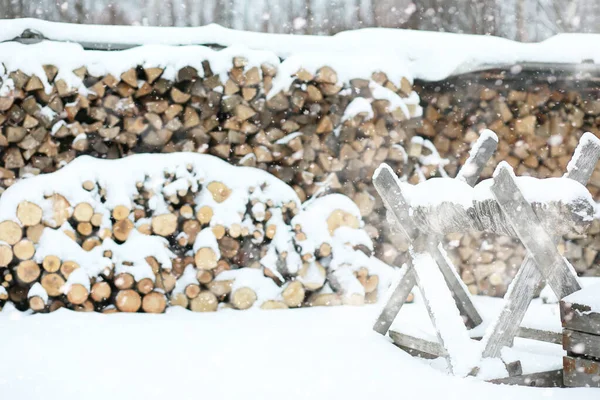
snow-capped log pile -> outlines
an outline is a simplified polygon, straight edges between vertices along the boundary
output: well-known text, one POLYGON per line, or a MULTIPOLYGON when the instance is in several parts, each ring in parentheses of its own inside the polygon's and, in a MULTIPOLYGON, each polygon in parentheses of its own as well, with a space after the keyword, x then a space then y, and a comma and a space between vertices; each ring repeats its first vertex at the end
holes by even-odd
POLYGON ((22 177, 55 171, 81 155, 113 159, 137 153, 158 152, 197 152, 215 155, 235 165, 254 166, 269 172, 292 186, 302 202, 316 193, 338 192, 349 196, 358 206, 378 255, 388 254, 388 258, 400 266, 399 252, 386 233, 383 208, 370 182, 373 171, 382 162, 386 162, 402 175, 414 176, 413 180, 439 173, 442 162, 430 141, 411 143, 405 125, 407 121, 421 114, 418 97, 412 89, 412 78, 399 58, 359 59, 324 53, 291 56, 282 61, 272 52, 233 47, 217 50, 201 46, 144 46, 122 51, 88 51, 73 43, 42 42, 30 45, 7 42, 0 44, 1 79, 0 100, 0 189, 8 187, 22 177), (418 151, 418 156, 409 159, 407 153, 418 151))
POLYGON ((375 301, 378 295, 390 285, 395 270, 372 257, 373 243, 364 229, 358 207, 348 198, 339 194, 327 195, 302 204, 292 188, 266 172, 253 168, 232 166, 214 156, 187 153, 137 155, 118 160, 103 160, 81 156, 59 171, 21 180, 10 187, 0 198, 0 299, 8 298, 19 308, 40 312, 65 307, 86 311, 163 312, 168 305, 179 305, 195 311, 216 311, 220 306, 246 309, 251 307, 272 308, 346 304, 358 305, 375 301))

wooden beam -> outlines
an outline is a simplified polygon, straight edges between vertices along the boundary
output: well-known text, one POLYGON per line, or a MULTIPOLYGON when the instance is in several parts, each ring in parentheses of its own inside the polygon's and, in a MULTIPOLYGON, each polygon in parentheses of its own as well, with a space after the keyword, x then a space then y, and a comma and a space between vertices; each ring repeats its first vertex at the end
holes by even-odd
POLYGON ((562 298, 581 289, 578 279, 565 259, 559 253, 553 240, 542 227, 530 204, 526 201, 515 181, 508 165, 501 165, 490 188, 502 211, 510 222, 522 243, 527 249, 533 258, 538 268, 558 298, 562 298))
POLYGON ((563 349, 573 355, 578 355, 596 358, 600 363, 600 336, 571 330, 569 329, 564 329, 563 332, 562 343, 563 349))
POLYGON ((444 347, 439 344, 440 343, 430 341, 405 334, 390 329, 389 334, 395 345, 404 349, 412 354, 425 358, 430 358, 447 357, 448 355, 444 347))
POLYGON ((429 244, 429 252, 433 257, 440 270, 443 275, 445 280, 462 315, 466 316, 466 327, 473 328, 481 324, 483 320, 475 307, 470 296, 468 289, 460 277, 456 268, 446 254, 440 242, 436 241, 429 244))
POLYGON ((560 314, 563 328, 600 336, 600 313, 596 312, 592 312, 590 307, 586 305, 574 303, 570 303, 562 300, 560 302, 560 314))
POLYGON ((490 383, 500 384, 515 385, 537 387, 563 387, 563 369, 536 373, 516 376, 505 378, 490 380, 490 383))
POLYGON ((516 336, 522 338, 536 340, 556 344, 562 344, 562 335, 561 333, 543 330, 523 327, 519 327, 516 336))
POLYGON ((565 356, 563 359, 563 381, 565 386, 570 387, 583 387, 600 388, 600 361, 595 361, 587 359, 565 356))
POLYGON ((375 331, 383 335, 387 333, 389 329, 412 290, 416 284, 416 279, 412 265, 412 261, 407 264, 407 271, 396 287, 373 327, 375 331))

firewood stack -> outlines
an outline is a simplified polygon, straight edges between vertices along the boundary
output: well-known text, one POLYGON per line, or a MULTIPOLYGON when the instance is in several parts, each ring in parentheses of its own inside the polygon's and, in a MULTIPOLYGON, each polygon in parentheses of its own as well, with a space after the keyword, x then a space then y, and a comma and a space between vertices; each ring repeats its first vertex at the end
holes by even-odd
POLYGON ((220 307, 247 309, 254 306, 269 309, 317 305, 360 304, 376 301, 379 290, 385 290, 391 282, 393 269, 372 257, 373 244, 363 229, 358 207, 344 195, 326 195, 303 207, 293 189, 277 179, 257 169, 233 167, 211 156, 179 153, 171 155, 139 155, 116 161, 104 161, 83 156, 58 172, 20 181, 8 189, 0 199, 3 288, 17 308, 43 312, 65 307, 81 311, 162 313, 171 304, 197 311, 215 311, 220 307))
MULTIPOLYGON (((435 83, 421 83, 417 90, 425 104, 422 124, 415 132, 420 136, 432 140, 441 156, 449 161, 446 170, 452 176, 468 155, 467 151, 483 128, 492 129, 499 136, 499 146, 494 158, 482 173, 483 178, 490 177, 498 161, 505 160, 509 162, 517 175, 529 175, 541 178, 562 176, 581 135, 587 131, 600 135, 600 103, 594 93, 586 89, 585 82, 581 82, 579 87, 571 82, 558 80, 551 84, 539 83, 538 75, 523 73, 513 76, 500 70, 470 74, 435 83)), ((462 278, 473 293, 503 295, 526 252, 519 242, 508 238, 485 235, 483 243, 481 237, 455 235, 448 238, 450 254, 456 265, 460 266, 462 278)), ((600 249, 600 221, 595 220, 586 237, 565 237, 559 248, 581 276, 599 276, 598 253, 600 249)), ((596 200, 600 200, 600 167, 596 167, 587 187, 596 200)))
MULTIPOLYGON (((61 71, 57 65, 43 65, 43 76, 27 74, 20 70, 8 71, 0 100, 0 145, 3 149, 0 167, 0 189, 8 187, 22 177, 55 171, 81 155, 115 159, 138 153, 157 152, 197 152, 215 155, 235 165, 252 166, 268 171, 293 187, 302 202, 313 195, 334 192, 342 193, 355 200, 366 223, 365 229, 376 243, 376 254, 392 264, 401 265, 403 256, 396 243, 392 243, 385 227, 383 207, 370 182, 372 172, 382 162, 388 162, 401 175, 417 180, 421 177, 439 174, 437 163, 421 166, 420 157, 430 155, 432 147, 419 143, 411 145, 408 129, 409 120, 420 114, 419 100, 408 78, 390 78, 383 72, 374 72, 369 76, 342 82, 334 68, 325 66, 312 71, 299 69, 291 86, 277 93, 271 92, 280 66, 264 63, 257 65, 246 57, 230 58, 230 70, 218 71, 206 60, 201 66, 181 68, 167 76, 164 68, 146 65, 124 70, 118 74, 94 76, 85 66, 85 59, 72 71, 61 71), (355 99, 365 100, 355 112, 347 108, 355 99), (69 84, 79 81, 82 85, 75 87, 69 84)), ((91 221, 83 221, 78 229, 87 232, 91 221)))

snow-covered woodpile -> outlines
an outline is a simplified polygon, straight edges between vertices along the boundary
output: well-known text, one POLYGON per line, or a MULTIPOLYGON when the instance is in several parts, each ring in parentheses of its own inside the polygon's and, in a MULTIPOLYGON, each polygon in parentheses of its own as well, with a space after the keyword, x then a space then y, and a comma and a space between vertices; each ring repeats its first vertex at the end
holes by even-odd
POLYGON ((253 168, 232 166, 212 156, 187 153, 165 155, 137 155, 118 160, 102 160, 81 156, 58 172, 21 180, 6 190, 0 199, 0 255, 1 299, 9 298, 19 308, 40 312, 65 307, 86 311, 161 312, 169 305, 179 305, 195 311, 216 311, 220 306, 246 310, 251 307, 272 308, 347 304, 358 305, 376 301, 378 295, 390 285, 395 270, 371 256, 373 243, 364 229, 358 207, 348 198, 339 194, 327 195, 302 204, 292 188, 266 172, 253 168))
MULTIPOLYGON (((500 39, 436 34, 436 52, 418 52, 420 42, 429 41, 428 33, 393 31, 394 53, 378 48, 378 31, 348 32, 326 38, 241 33, 216 26, 197 28, 190 37, 144 28, 138 30, 121 27, 123 35, 107 34, 99 26, 83 33, 75 26, 29 21, 6 24, 5 38, 12 39, 28 26, 56 39, 73 38, 91 45, 102 40, 117 48, 146 43, 216 43, 227 48, 218 51, 208 47, 147 45, 124 51, 86 51, 77 44, 46 42, 30 45, 8 42, 1 44, 0 60, 4 67, 0 97, 1 190, 26 175, 51 172, 83 154, 114 159, 133 153, 187 151, 210 153, 237 165, 256 166, 273 174, 292 186, 302 201, 316 193, 341 192, 357 203, 375 246, 375 254, 388 264, 401 265, 406 259, 407 244, 386 230, 383 208, 371 185, 371 175, 379 163, 386 162, 402 177, 414 184, 434 176, 453 176, 484 126, 496 130, 500 138, 499 152, 481 176, 488 177, 497 160, 506 158, 520 175, 551 176, 559 174, 583 130, 597 131, 595 103, 583 85, 571 88, 563 82, 539 84, 540 78, 515 70, 459 76, 442 82, 426 83, 458 73, 482 69, 487 65, 516 63, 522 60, 547 63, 550 40, 533 48, 500 39), (490 45, 498 50, 493 60, 478 59, 477 48, 490 45), (423 126, 415 126, 415 118, 421 115, 418 92, 425 107, 423 126), (360 46, 368 56, 358 57, 350 47, 360 46), (447 63, 435 62, 439 52, 447 63), (421 79, 413 88, 412 77, 421 79)), ((471 292, 502 296, 526 251, 510 237, 483 234, 465 235, 449 234, 448 249, 471 292)), ((561 247, 580 275, 599 274, 595 267, 599 246, 600 222, 594 221, 587 239, 571 236, 561 247)), ((587 54, 566 54, 563 62, 580 62, 587 54)), ((596 197, 600 184, 595 173, 588 187, 596 197)))
MULTIPOLYGON (((445 170, 452 176, 466 158, 469 147, 479 137, 478 132, 484 128, 492 129, 499 136, 499 146, 494 158, 482 172, 482 177, 489 177, 499 161, 506 160, 518 175, 528 175, 540 178, 562 176, 573 151, 583 133, 587 131, 600 135, 600 104, 593 92, 589 91, 585 75, 578 81, 571 80, 575 71, 561 75, 538 64, 537 70, 521 71, 496 70, 459 76, 437 83, 419 82, 417 89, 424 103, 424 119, 416 134, 432 140, 441 156, 449 160, 445 170)), ((472 292, 503 296, 525 253, 524 247, 509 237, 484 234, 463 235, 452 234, 448 238, 450 254, 461 270, 462 277, 472 292)), ((600 248, 600 221, 595 219, 586 236, 569 234, 558 246, 580 275, 589 276, 600 274, 597 261, 600 248)), ((600 170, 597 166, 587 186, 596 201, 600 199, 600 170)))
POLYGON ((436 172, 441 161, 430 141, 411 143, 403 124, 422 113, 410 79, 397 64, 385 66, 375 60, 358 65, 336 57, 290 57, 282 62, 273 53, 232 47, 217 51, 201 46, 180 47, 146 46, 120 52, 85 51, 76 44, 48 42, 30 45, 9 42, 1 44, 3 66, 0 111, 2 156, 0 185, 7 188, 22 177, 52 172, 84 154, 100 158, 114 159, 137 153, 156 152, 197 152, 215 155, 235 165, 252 166, 268 171, 293 187, 301 201, 317 193, 340 192, 354 199, 366 224, 365 229, 377 244, 376 251, 380 257, 386 252, 389 264, 399 260, 397 247, 385 235, 381 204, 376 200, 370 179, 375 168, 384 160, 405 175, 422 174, 415 164, 436 172), (409 160, 405 147, 424 155, 409 160))

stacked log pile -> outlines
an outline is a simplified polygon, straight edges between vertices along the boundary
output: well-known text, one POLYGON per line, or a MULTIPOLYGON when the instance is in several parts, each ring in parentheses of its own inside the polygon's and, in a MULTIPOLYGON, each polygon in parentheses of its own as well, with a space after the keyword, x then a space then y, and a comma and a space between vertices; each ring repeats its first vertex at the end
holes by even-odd
POLYGON ((72 71, 61 71, 58 65, 43 65, 44 77, 14 69, 5 74, 0 98, 1 154, 0 186, 5 189, 22 177, 55 171, 81 155, 112 159, 143 152, 197 152, 215 155, 235 165, 252 166, 268 171, 293 187, 301 200, 331 192, 344 193, 356 202, 367 225, 365 229, 376 243, 376 254, 391 264, 401 265, 404 256, 386 232, 383 207, 370 182, 373 171, 382 161, 392 165, 399 174, 417 181, 425 176, 439 175, 438 158, 425 157, 435 150, 429 141, 410 144, 407 120, 421 114, 417 96, 408 78, 389 78, 385 73, 377 71, 366 77, 342 81, 334 69, 326 66, 310 71, 301 68, 295 72, 292 86, 276 94, 270 91, 277 78, 278 67, 267 63, 256 65, 244 57, 231 57, 228 71, 214 71, 207 60, 200 69, 188 66, 176 70, 175 79, 165 78, 165 68, 144 65, 124 70, 120 74, 95 76, 83 64, 72 71), (362 107, 349 107, 355 99, 363 100, 362 107), (71 87, 68 82, 80 82, 79 87, 71 87))
MULTIPOLYGON (((467 157, 470 145, 476 140, 481 129, 488 128, 497 133, 499 140, 498 150, 482 174, 482 179, 490 176, 498 162, 505 160, 509 162, 517 175, 528 175, 541 178, 562 176, 581 135, 588 131, 600 136, 600 105, 595 94, 582 81, 578 84, 554 77, 547 71, 549 82, 543 72, 513 74, 506 71, 488 71, 451 78, 443 82, 430 83, 420 82, 416 88, 424 104, 424 116, 421 126, 416 129, 416 134, 433 141, 441 156, 450 162, 444 167, 452 177, 467 157)), ((460 266, 462 277, 472 292, 502 296, 526 253, 517 240, 485 234, 484 237, 455 235, 448 238, 450 254, 455 264, 460 266)), ((559 249, 569 260, 579 274, 586 276, 600 276, 598 257, 600 249, 600 222, 595 220, 586 237, 569 236, 559 245, 559 249)), ((600 200, 600 167, 597 166, 587 187, 596 200, 600 200)))
MULTIPOLYGON (((408 78, 377 71, 351 80, 339 65, 310 68, 295 67, 289 78, 290 66, 284 62, 257 62, 249 57, 232 55, 227 63, 204 61, 193 66, 169 65, 168 54, 162 64, 145 64, 107 73, 86 68, 83 56, 80 65, 66 67, 44 63, 26 73, 16 67, 4 73, 0 93, 0 191, 23 177, 55 171, 81 155, 113 159, 137 153, 158 152, 197 152, 215 155, 235 165, 252 166, 268 171, 293 187, 301 201, 335 191, 354 199, 366 223, 365 229, 375 243, 375 255, 389 264, 402 265, 407 245, 386 228, 384 209, 370 182, 373 170, 383 161, 391 165, 398 174, 413 184, 433 176, 454 176, 482 127, 493 129, 500 137, 499 151, 482 176, 489 177, 497 160, 507 159, 520 175, 548 176, 561 175, 582 131, 597 132, 597 103, 583 88, 565 89, 565 85, 514 80, 499 84, 507 76, 494 72, 449 79, 445 82, 412 84, 408 78), (423 120, 415 123, 421 113, 418 92, 425 106, 423 120)), ((479 238, 451 237, 449 241, 452 256, 473 293, 502 295, 525 252, 517 242, 502 238, 489 237, 484 248, 473 247, 479 238)), ((587 238, 569 238, 562 248, 580 274, 594 275, 599 273, 595 263, 600 244, 594 235, 587 238)), ((598 197, 600 171, 595 173, 588 187, 598 197)), ((592 234, 600 233, 600 225, 594 223, 592 234)))
POLYGON ((83 157, 58 172, 20 181, 8 189, 0 200, 0 237, 3 260, 3 292, 19 309, 43 312, 65 307, 81 311, 161 313, 171 304, 197 311, 215 311, 220 307, 246 309, 254 306, 268 309, 306 306, 348 304, 357 305, 376 301, 378 292, 389 287, 393 269, 371 257, 373 244, 361 226, 360 210, 343 195, 326 195, 303 207, 293 189, 262 171, 251 168, 237 169, 213 157, 194 154, 131 156, 115 163, 83 157), (309 224, 317 215, 321 217, 317 223, 309 224), (122 178, 115 171, 128 171, 122 178))

